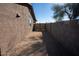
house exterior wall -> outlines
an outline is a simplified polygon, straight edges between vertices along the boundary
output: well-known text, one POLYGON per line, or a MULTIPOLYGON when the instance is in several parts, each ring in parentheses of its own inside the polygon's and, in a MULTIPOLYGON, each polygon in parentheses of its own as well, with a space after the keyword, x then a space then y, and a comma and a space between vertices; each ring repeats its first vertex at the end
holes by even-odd
POLYGON ((10 3, 6 4, 1 3, 0 6, 0 45, 1 55, 7 55, 8 50, 9 51, 14 51, 11 49, 14 49, 14 45, 21 40, 25 38, 25 34, 26 35, 30 32, 32 31, 33 24, 33 20, 28 8, 28 7, 17 4, 8 4, 10 3), (17 17, 18 14, 19 17, 17 17))

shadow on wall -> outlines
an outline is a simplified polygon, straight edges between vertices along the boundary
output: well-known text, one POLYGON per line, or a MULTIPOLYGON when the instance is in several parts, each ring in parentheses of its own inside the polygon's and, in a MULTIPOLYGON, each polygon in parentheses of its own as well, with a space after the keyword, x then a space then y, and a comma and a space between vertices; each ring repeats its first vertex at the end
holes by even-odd
POLYGON ((75 56, 79 56, 79 21, 78 20, 74 20, 70 21, 60 22, 48 24, 46 25, 47 27, 48 34, 47 32, 43 33, 44 38, 45 37, 44 41, 46 44, 47 50, 49 55, 56 56, 61 56, 59 55, 64 56, 73 56, 71 55, 75 56))
POLYGON ((46 32, 43 32, 44 39, 44 43, 46 46, 47 52, 49 56, 73 56, 75 55, 66 48, 59 42, 57 41, 55 37, 51 36, 50 33, 46 32))

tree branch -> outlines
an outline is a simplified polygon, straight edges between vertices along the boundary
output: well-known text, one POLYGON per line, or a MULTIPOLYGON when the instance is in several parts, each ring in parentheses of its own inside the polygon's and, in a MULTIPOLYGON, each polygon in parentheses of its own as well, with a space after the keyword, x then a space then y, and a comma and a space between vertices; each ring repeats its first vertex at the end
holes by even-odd
POLYGON ((68 13, 65 7, 64 10, 65 8, 64 12, 69 16, 67 17, 71 20, 72 19, 71 14, 68 13))

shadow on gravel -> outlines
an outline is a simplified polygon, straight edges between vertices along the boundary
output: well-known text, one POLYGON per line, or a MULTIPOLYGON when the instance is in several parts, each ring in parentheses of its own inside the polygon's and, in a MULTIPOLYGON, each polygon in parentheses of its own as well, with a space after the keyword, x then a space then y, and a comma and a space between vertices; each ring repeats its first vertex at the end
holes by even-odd
POLYGON ((40 42, 38 42, 36 43, 31 46, 32 47, 32 51, 33 49, 34 51, 41 48, 42 46, 43 48, 43 44, 40 42))
MULTIPOLYGON (((40 38, 38 39, 34 38, 36 37, 30 37, 30 40, 31 38, 33 42, 33 40, 38 42, 30 43, 31 45, 27 47, 27 45, 25 46, 26 48, 21 51, 18 55, 19 56, 28 56, 32 54, 36 51, 43 47, 44 46, 42 40, 40 43, 39 40, 40 39, 41 41, 43 38, 44 37, 37 37, 40 38)), ((29 45, 29 44, 28 43, 28 45, 29 45)))
POLYGON ((38 43, 33 44, 19 53, 18 56, 28 56, 32 54, 36 51, 42 47, 43 47, 43 46, 41 42, 36 42, 38 43))

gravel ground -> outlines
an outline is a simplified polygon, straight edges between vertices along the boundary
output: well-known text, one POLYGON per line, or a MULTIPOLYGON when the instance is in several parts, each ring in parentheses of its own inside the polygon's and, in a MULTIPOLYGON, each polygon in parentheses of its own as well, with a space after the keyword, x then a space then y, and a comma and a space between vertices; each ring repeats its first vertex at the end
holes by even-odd
POLYGON ((43 43, 43 37, 42 32, 32 32, 26 36, 25 39, 17 43, 15 47, 16 48, 14 53, 12 53, 10 54, 17 56, 15 55, 20 56, 46 56, 47 54, 45 47, 43 43))

